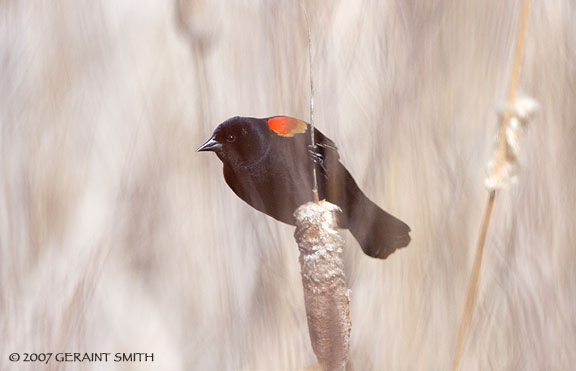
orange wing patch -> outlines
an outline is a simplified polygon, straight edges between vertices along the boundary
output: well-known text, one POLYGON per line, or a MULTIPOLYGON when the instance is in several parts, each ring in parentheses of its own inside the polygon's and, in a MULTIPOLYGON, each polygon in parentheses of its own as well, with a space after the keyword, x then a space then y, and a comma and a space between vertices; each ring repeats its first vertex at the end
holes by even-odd
POLYGON ((296 134, 305 133, 307 129, 307 126, 305 122, 294 118, 283 116, 278 116, 280 117, 275 117, 268 120, 268 124, 271 130, 277 134, 284 137, 292 137, 296 134))

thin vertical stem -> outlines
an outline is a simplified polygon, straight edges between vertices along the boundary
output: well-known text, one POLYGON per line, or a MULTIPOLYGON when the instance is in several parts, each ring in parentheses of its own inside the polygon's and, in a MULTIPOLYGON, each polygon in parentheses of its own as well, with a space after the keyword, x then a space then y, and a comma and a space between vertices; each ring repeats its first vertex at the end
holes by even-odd
MULTIPOLYGON (((491 216, 496 194, 496 190, 491 190, 489 196, 487 203, 479 239, 467 297, 463 315, 461 320, 457 343, 456 353, 454 359, 453 370, 458 371, 462 356, 464 343, 469 327, 476 300, 486 238, 491 216)), ((498 148, 497 169, 504 169, 504 164, 507 158, 507 148, 506 135, 507 129, 512 113, 512 108, 516 100, 518 87, 524 54, 528 19, 530 8, 530 0, 523 0, 522 11, 515 48, 514 61, 508 94, 507 107, 499 132, 498 141, 498 148)))
MULTIPOLYGON (((307 27, 308 45, 309 66, 310 88, 311 93, 310 98, 310 129, 311 143, 313 147, 315 144, 315 137, 314 114, 314 92, 313 75, 312 52, 312 45, 311 32, 308 14, 304 5, 300 3, 304 13, 307 27)), ((318 187, 316 167, 313 163, 313 190, 314 200, 317 204, 319 202, 318 187)))
POLYGON ((495 191, 491 191, 488 199, 477 248, 476 256, 473 267, 472 276, 469 287, 468 294, 460 327, 456 353, 454 361, 453 370, 456 371, 459 369, 459 364, 462 356, 464 340, 467 334, 471 317, 475 303, 483 256, 483 252, 494 203, 495 197, 495 191))

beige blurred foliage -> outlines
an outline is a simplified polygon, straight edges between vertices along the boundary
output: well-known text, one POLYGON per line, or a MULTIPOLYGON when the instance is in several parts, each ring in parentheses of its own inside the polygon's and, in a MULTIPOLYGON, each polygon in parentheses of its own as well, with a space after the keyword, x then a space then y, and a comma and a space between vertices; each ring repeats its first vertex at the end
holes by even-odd
MULTIPOLYGON (((292 237, 293 229, 249 208, 226 187, 217 157, 193 152, 220 122, 233 115, 264 117, 280 113, 308 119, 309 84, 305 21, 297 1, 58 0, 33 2, 1 0, 0 9, 0 370, 38 369, 38 365, 8 362, 10 352, 155 352, 155 363, 94 364, 52 363, 40 369, 276 370, 312 367, 316 362, 308 337, 296 243, 292 237)), ((351 358, 356 370, 450 370, 486 193, 483 181, 498 123, 495 106, 506 97, 520 1, 367 0, 363 1, 303 1, 312 18, 316 125, 339 145, 342 160, 368 195, 412 226, 413 243, 383 262, 365 256, 347 231, 345 258, 351 296, 352 333, 351 358)), ((461 364, 463 370, 572 370, 576 361, 576 228, 576 146, 576 8, 571 0, 533 1, 521 87, 543 107, 525 131, 518 183, 498 195, 488 238, 477 304, 461 364)))

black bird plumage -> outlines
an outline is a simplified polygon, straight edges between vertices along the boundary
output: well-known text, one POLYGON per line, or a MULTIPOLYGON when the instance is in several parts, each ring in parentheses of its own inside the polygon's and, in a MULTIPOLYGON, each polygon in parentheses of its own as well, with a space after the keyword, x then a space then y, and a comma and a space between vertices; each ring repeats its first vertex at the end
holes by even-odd
POLYGON ((340 162, 336 144, 315 128, 315 146, 311 146, 308 123, 285 116, 276 116, 268 118, 232 117, 218 126, 211 137, 198 151, 214 151, 224 165, 224 176, 227 183, 238 196, 254 208, 282 222, 294 225, 295 221, 293 214, 296 208, 305 203, 313 200, 313 182, 312 167, 316 165, 319 197, 339 206, 342 211, 337 220, 340 227, 349 229, 367 255, 384 259, 397 249, 408 245, 410 228, 403 222, 383 210, 365 196, 348 171, 340 162))

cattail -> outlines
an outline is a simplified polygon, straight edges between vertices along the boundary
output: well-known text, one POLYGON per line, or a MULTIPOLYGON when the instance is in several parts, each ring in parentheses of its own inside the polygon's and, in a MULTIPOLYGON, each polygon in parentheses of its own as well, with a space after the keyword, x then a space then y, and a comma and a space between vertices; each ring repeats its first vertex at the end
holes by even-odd
POLYGON ((301 271, 307 319, 312 347, 322 368, 326 370, 345 370, 347 361, 350 341, 351 324, 349 308, 350 296, 350 291, 346 286, 343 261, 343 250, 344 242, 338 231, 337 218, 339 207, 326 201, 321 201, 317 203, 310 202, 301 206, 295 211, 296 225, 295 238, 298 244, 300 252, 299 260, 301 265, 301 271))

